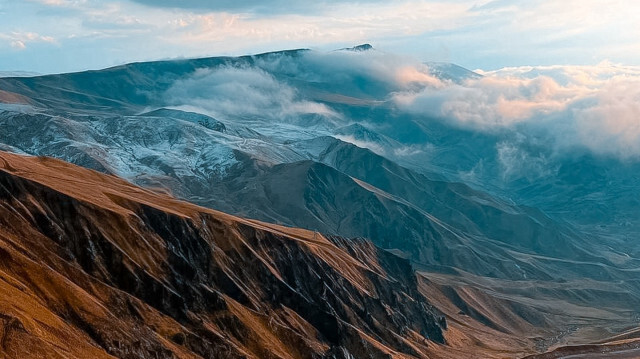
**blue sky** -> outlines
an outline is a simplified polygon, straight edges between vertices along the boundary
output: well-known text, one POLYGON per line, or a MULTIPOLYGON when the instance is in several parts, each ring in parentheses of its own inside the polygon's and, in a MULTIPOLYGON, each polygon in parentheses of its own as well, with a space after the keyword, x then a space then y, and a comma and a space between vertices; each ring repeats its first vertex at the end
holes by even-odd
POLYGON ((0 0, 0 71, 64 72, 107 67, 129 62, 172 58, 246 54, 300 47, 328 50, 367 42, 384 51, 409 55, 422 61, 440 61, 453 62, 471 69, 492 70, 511 66, 568 64, 577 65, 593 65, 603 61, 631 65, 640 65, 640 2, 633 0, 512 0, 388 1, 374 0, 351 2, 332 0, 323 1, 283 0, 223 0, 215 1, 193 0, 137 0, 115 1, 81 0, 0 0))

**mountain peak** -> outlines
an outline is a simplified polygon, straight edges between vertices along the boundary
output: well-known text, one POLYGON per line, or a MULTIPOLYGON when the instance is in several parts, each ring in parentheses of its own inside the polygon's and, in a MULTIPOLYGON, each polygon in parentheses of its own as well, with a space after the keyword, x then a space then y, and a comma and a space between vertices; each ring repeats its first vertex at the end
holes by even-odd
POLYGON ((372 50, 374 49, 373 46, 367 43, 363 44, 348 48, 343 48, 339 50, 354 51, 359 52, 372 50))

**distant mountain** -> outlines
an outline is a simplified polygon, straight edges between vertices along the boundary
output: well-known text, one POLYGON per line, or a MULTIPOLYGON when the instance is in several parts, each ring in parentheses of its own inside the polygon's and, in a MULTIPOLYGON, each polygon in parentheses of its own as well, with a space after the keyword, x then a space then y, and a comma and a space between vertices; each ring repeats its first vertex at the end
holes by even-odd
POLYGON ((40 74, 35 72, 21 71, 0 71, 0 78, 7 77, 30 77, 42 75, 40 74))
POLYGON ((384 248, 399 250, 418 264, 430 267, 452 267, 478 274, 517 279, 527 277, 550 279, 558 269, 569 277, 588 275, 598 278, 616 277, 620 274, 592 270, 592 266, 568 265, 560 269, 557 264, 531 264, 531 258, 522 261, 508 251, 542 255, 585 262, 597 262, 606 267, 613 264, 607 259, 596 255, 598 244, 589 242, 571 228, 533 209, 515 206, 459 183, 451 183, 436 175, 432 178, 401 166, 373 152, 329 136, 277 144, 271 137, 242 132, 244 138, 233 134, 236 124, 225 125, 226 133, 199 124, 197 119, 205 118, 217 125, 211 117, 176 111, 161 110, 137 116, 76 116, 69 118, 44 114, 25 114, 8 111, 0 113, 0 142, 29 153, 57 157, 91 169, 122 176, 147 187, 160 188, 193 202, 213 208, 257 219, 352 237, 367 237, 384 248))
POLYGON ((369 44, 360 44, 362 45, 353 46, 355 47, 345 48, 344 48, 340 50, 355 51, 365 51, 372 50, 373 48, 373 46, 369 44))
POLYGON ((441 79, 446 80, 450 80, 457 83, 460 83, 468 79, 476 79, 482 77, 482 75, 464 68, 455 64, 439 62, 426 62, 431 74, 441 79))

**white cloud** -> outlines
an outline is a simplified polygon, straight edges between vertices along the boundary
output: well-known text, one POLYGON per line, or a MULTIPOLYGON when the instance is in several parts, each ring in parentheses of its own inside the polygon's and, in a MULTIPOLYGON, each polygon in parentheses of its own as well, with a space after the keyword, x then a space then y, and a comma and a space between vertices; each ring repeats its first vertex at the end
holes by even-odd
POLYGON ((245 117, 252 117, 266 119, 286 120, 291 117, 307 114, 312 114, 329 117, 339 116, 325 105, 318 103, 298 98, 296 91, 291 87, 276 80, 273 76, 258 68, 252 67, 223 67, 212 69, 199 69, 189 78, 175 82, 165 94, 165 98, 169 105, 176 106, 192 106, 202 109, 209 113, 222 118, 245 117))
POLYGON ((49 43, 56 43, 56 41, 53 37, 41 35, 37 33, 31 32, 10 32, 8 33, 0 33, 0 40, 5 40, 13 48, 20 50, 26 49, 29 43, 36 43, 40 42, 49 43))
POLYGON ((50 6, 63 7, 72 7, 82 5, 87 3, 87 0, 28 0, 31 1, 50 6))
POLYGON ((593 104, 575 106, 571 109, 574 120, 577 124, 577 129, 581 142, 593 151, 625 157, 640 157, 640 77, 634 78, 619 78, 606 84, 595 95, 593 104))
MULTIPOLYGON (((395 94, 393 99, 399 108, 414 114, 435 117, 462 127, 483 131, 528 130, 541 131, 555 139, 554 147, 559 148, 582 146, 598 154, 619 156, 623 158, 640 157, 640 67, 626 67, 604 62, 596 66, 561 66, 508 68, 491 72, 484 72, 485 77, 478 79, 469 79, 463 85, 449 84, 442 88, 426 87, 419 91, 402 92, 395 94)), ((505 147, 502 152, 506 157, 513 158, 519 156, 505 147)))
POLYGON ((516 137, 516 141, 504 141, 500 142, 496 145, 497 161, 501 168, 502 180, 507 181, 516 178, 526 177, 530 183, 539 178, 543 178, 553 176, 559 169, 557 165, 554 166, 545 153, 533 153, 524 149, 527 145, 522 135, 516 137))
MULTIPOLYGON (((341 51, 327 53, 312 51, 293 56, 276 55, 259 58, 252 67, 226 67, 198 71, 191 78, 177 82, 165 95, 173 106, 188 105, 203 109, 218 117, 247 116, 285 120, 305 114, 313 114, 336 120, 342 117, 328 106, 303 97, 294 88, 277 79, 274 75, 317 83, 329 90, 334 86, 337 91, 362 91, 363 98, 389 100, 402 111, 430 120, 435 118, 463 128, 486 132, 511 132, 531 137, 552 139, 546 146, 557 152, 580 147, 601 155, 610 155, 622 158, 640 157, 640 67, 630 67, 603 62, 595 66, 560 66, 508 68, 484 73, 482 78, 470 78, 458 84, 431 76, 428 67, 414 60, 378 51, 355 52, 341 51)), ((506 174, 524 162, 530 165, 528 173, 540 173, 547 157, 516 150, 524 141, 504 142, 497 148, 506 174)), ((345 141, 383 153, 379 145, 344 136, 345 141)))
POLYGON ((371 82, 366 86, 369 93, 382 93, 387 94, 394 91, 420 89, 426 86, 443 87, 442 81, 430 74, 428 67, 411 57, 397 55, 375 50, 368 51, 334 51, 328 52, 312 51, 306 52, 297 57, 281 56, 271 56, 257 61, 256 65, 270 72, 285 74, 310 82, 319 82, 346 89, 353 86, 357 86, 356 81, 366 79, 371 82))
POLYGON ((390 92, 415 90, 429 86, 439 87, 444 85, 440 80, 430 75, 427 67, 412 59, 372 50, 363 52, 345 51, 322 52, 306 51, 292 57, 278 54, 256 58, 254 65, 234 66, 225 66, 198 70, 188 78, 176 82, 165 94, 165 98, 171 106, 189 105, 204 109, 215 116, 254 116, 268 118, 284 118, 305 114, 314 114, 331 118, 341 117, 326 105, 300 96, 294 88, 274 77, 293 78, 313 83, 323 83, 328 90, 336 86, 338 91, 363 87, 364 96, 379 96, 382 101, 390 92), (369 81, 365 85, 357 84, 358 79, 369 81))
POLYGON ((325 7, 321 6, 316 11, 274 15, 224 11, 197 13, 181 10, 168 23, 172 29, 164 28, 161 34, 162 40, 181 46, 188 46, 192 45, 223 48, 227 51, 246 51, 252 48, 258 51, 284 48, 334 45, 347 44, 351 45, 384 37, 415 35, 430 31, 450 29, 461 23, 466 15, 467 5, 442 2, 403 1, 390 3, 379 2, 371 3, 337 3, 325 7), (256 43, 262 44, 261 48, 256 48, 256 43))
POLYGON ((11 47, 21 50, 26 48, 26 46, 24 42, 19 40, 15 40, 10 43, 11 47))

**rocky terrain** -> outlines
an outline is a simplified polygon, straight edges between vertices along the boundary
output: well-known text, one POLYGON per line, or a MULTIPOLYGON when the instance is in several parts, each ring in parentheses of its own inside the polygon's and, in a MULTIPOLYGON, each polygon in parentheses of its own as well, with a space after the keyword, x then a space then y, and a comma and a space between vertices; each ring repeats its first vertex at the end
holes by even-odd
MULTIPOLYGON (((10 258, 40 258, 33 272, 12 273, 13 283, 21 283, 48 267, 89 294, 82 310, 65 302, 56 286, 36 281, 40 289, 28 289, 36 302, 96 350, 120 357, 145 351, 159 357, 216 353, 252 357, 383 357, 388 354, 421 357, 521 357, 557 349, 554 356, 621 343, 612 339, 638 325, 640 302, 638 227, 638 161, 601 157, 581 147, 562 152, 544 144, 545 135, 524 127, 509 131, 475 131, 426 113, 403 111, 399 97, 436 86, 459 86, 483 76, 449 63, 413 64, 363 45, 326 54, 305 49, 233 58, 223 57, 128 64, 104 70, 44 76, 0 78, 0 150, 23 155, 49 156, 105 174, 101 175, 52 160, 3 154, 7 183, 5 187, 5 237, 22 245, 10 258), (99 307, 124 320, 99 329, 106 314, 96 314, 92 323, 81 314, 99 307), (80 284, 73 272, 89 276, 80 284), (141 330, 146 341, 135 340, 141 330)), ((39 340, 53 350, 73 350, 38 326, 39 340)), ((31 314, 17 317, 15 309, 4 322, 27 328, 31 314)), ((633 351, 631 343, 610 350, 633 351)), ((8 271, 26 266, 22 264, 4 266, 8 271)))
POLYGON ((421 293, 409 262, 379 249, 366 240, 351 240, 246 220, 199 207, 132 186, 123 180, 82 169, 56 160, 0 153, 0 270, 2 293, 0 300, 2 357, 17 358, 44 356, 51 358, 121 357, 126 358, 219 358, 275 358, 352 357, 425 356, 433 347, 445 344, 446 320, 421 293))

